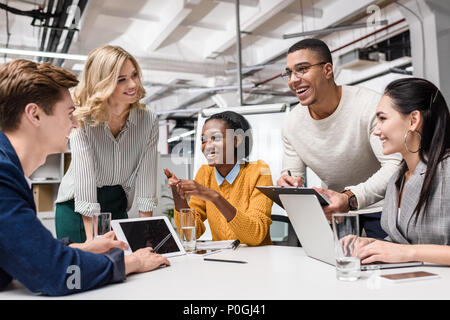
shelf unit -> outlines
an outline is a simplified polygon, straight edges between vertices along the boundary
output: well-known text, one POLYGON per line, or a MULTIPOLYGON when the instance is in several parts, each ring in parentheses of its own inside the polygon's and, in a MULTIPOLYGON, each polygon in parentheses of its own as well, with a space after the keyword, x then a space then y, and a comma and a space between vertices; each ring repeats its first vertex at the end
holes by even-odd
POLYGON ((55 213, 55 203, 62 178, 67 170, 70 163, 71 157, 70 151, 65 153, 53 154, 48 156, 44 164, 37 169, 30 177, 33 193, 35 198, 37 214, 38 217, 45 226, 55 235, 54 219, 55 213))
POLYGON ((43 184, 59 184, 64 174, 64 153, 54 154, 48 156, 45 163, 36 170, 34 172, 30 177, 30 179, 33 185, 38 184, 38 185, 43 184))

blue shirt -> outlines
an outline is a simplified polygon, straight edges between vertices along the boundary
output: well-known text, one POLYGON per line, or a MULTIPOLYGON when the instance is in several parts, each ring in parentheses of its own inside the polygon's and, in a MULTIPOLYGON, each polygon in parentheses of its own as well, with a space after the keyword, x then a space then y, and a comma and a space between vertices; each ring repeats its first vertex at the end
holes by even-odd
POLYGON ((4 133, 0 131, 0 290, 6 286, 14 277, 32 292, 48 295, 64 295, 87 290, 113 282, 123 281, 125 277, 124 255, 122 250, 115 249, 104 255, 91 253, 65 246, 60 240, 55 239, 49 231, 45 228, 37 217, 33 194, 25 178, 23 170, 17 154, 4 133))
POLYGON ((231 185, 234 181, 238 175, 240 171, 240 163, 236 163, 234 167, 232 169, 227 175, 228 176, 224 177, 220 174, 216 168, 214 168, 215 172, 216 181, 219 187, 220 186, 221 186, 225 180, 231 185))

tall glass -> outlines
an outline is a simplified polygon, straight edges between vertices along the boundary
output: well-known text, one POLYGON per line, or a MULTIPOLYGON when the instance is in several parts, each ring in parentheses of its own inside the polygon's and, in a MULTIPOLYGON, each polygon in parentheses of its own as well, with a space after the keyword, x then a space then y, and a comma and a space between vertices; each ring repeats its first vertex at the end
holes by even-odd
POLYGON ((111 231, 111 213, 109 212, 103 212, 101 213, 94 213, 93 218, 92 216, 93 234, 93 238, 95 238, 103 235, 111 231))
POLYGON ((195 251, 196 247, 196 224, 195 209, 190 208, 180 209, 180 217, 181 239, 182 243, 186 252, 191 252, 195 251))
POLYGON ((336 273, 337 279, 345 281, 354 281, 358 279, 360 275, 360 260, 358 256, 359 221, 359 217, 358 214, 352 213, 338 213, 332 215, 332 220, 334 239, 336 259, 336 273))

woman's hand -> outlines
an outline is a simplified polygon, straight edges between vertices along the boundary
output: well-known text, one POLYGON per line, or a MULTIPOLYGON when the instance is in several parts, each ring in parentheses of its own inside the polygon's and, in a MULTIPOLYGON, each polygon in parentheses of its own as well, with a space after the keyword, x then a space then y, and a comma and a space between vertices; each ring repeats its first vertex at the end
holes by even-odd
POLYGON ((168 186, 171 188, 172 193, 176 210, 180 210, 184 208, 188 208, 189 207, 187 203, 185 198, 183 198, 182 194, 179 193, 177 189, 178 189, 177 186, 180 180, 170 171, 166 168, 164 168, 164 172, 169 182, 168 186))
POLYGON ((169 187, 170 187, 177 184, 179 180, 173 173, 166 168, 164 168, 164 172, 166 176, 168 179, 169 183, 169 187))
POLYGON ((179 180, 176 186, 178 194, 183 198, 187 199, 191 196, 195 196, 205 201, 214 201, 214 197, 216 197, 217 193, 211 189, 207 188, 193 180, 179 180))
POLYGON ((167 258, 159 254, 152 252, 152 247, 150 247, 140 249, 125 257, 125 267, 126 275, 133 273, 138 273, 147 272, 155 269, 161 266, 170 266, 170 263, 167 258))
POLYGON ((128 250, 128 245, 124 242, 116 240, 114 231, 110 231, 104 235, 87 241, 83 243, 74 243, 69 245, 70 247, 75 248, 81 249, 81 250, 97 254, 102 254, 108 252, 113 249, 118 248, 124 250, 128 250))
POLYGON ((378 239, 373 238, 363 237, 359 237, 358 240, 358 248, 360 249, 377 240, 378 239))
POLYGON ((347 256, 355 256, 359 255, 357 250, 359 242, 358 243, 359 238, 355 235, 350 234, 346 236, 345 236, 340 239, 339 238, 340 246, 341 250, 340 255, 347 256))
POLYGON ((211 201, 212 191, 193 180, 182 180, 178 179, 175 175, 166 168, 165 167, 164 171, 169 181, 169 187, 175 187, 178 194, 184 199, 190 198, 188 197, 193 195, 207 201, 211 201))
POLYGON ((359 255, 362 264, 365 264, 379 261, 380 262, 397 263, 413 261, 412 256, 412 245, 407 245, 397 244, 385 241, 378 240, 374 240, 359 248, 359 255))

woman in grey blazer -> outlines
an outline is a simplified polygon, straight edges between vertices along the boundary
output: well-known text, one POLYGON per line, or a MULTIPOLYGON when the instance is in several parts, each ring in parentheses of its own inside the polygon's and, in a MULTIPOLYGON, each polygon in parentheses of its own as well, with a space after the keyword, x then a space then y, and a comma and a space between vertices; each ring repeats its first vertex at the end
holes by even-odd
POLYGON ((387 187, 381 221, 382 228, 388 235, 386 242, 369 238, 361 238, 359 255, 363 264, 377 261, 394 262, 420 261, 450 265, 450 114, 445 99, 437 87, 427 80, 416 78, 407 78, 394 81, 387 86, 377 109, 378 124, 374 132, 382 141, 384 154, 401 153, 403 161, 399 169, 392 177, 387 187))

